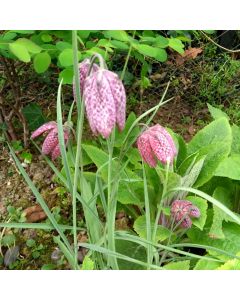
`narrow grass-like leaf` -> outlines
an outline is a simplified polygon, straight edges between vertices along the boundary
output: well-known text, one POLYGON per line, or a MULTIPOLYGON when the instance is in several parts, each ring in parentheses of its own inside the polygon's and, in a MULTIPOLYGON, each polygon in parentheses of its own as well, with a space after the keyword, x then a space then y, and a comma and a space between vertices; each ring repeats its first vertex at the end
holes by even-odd
POLYGON ((14 152, 10 145, 8 143, 8 146, 10 150, 10 152, 19 170, 30 188, 35 196, 38 202, 42 208, 49 219, 53 226, 57 231, 62 239, 69 250, 70 251, 72 251, 71 247, 67 238, 65 235, 57 222, 51 212, 42 196, 37 189, 29 177, 25 170, 22 166, 20 162, 14 152))

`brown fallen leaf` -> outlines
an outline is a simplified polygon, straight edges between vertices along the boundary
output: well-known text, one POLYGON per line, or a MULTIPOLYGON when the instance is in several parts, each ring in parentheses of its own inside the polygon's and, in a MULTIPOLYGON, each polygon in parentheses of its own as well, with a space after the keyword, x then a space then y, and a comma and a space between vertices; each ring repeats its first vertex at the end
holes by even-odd
POLYGON ((194 48, 188 47, 190 48, 186 49, 182 56, 185 58, 190 59, 194 59, 203 51, 202 48, 194 48))
POLYGON ((191 59, 195 59, 199 54, 203 52, 203 49, 201 48, 196 48, 188 47, 190 48, 186 49, 182 55, 178 54, 175 55, 174 59, 177 66, 181 66, 182 65, 187 61, 191 59))
POLYGON ((36 222, 41 221, 47 218, 47 216, 40 206, 39 205, 35 205, 27 208, 23 211, 25 214, 27 221, 28 222, 32 222, 32 223, 36 222))

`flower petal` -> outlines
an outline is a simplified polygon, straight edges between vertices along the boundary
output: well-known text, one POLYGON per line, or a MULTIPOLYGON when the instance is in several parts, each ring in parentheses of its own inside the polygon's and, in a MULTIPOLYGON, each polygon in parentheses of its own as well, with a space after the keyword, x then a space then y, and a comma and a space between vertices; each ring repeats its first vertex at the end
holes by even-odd
POLYGON ((42 153, 46 155, 50 153, 56 146, 58 143, 58 130, 59 129, 55 128, 51 130, 45 139, 42 146, 42 153))
POLYGON ((55 121, 51 121, 49 122, 44 124, 37 129, 32 133, 31 138, 33 139, 44 133, 46 131, 53 129, 57 127, 57 123, 55 121))

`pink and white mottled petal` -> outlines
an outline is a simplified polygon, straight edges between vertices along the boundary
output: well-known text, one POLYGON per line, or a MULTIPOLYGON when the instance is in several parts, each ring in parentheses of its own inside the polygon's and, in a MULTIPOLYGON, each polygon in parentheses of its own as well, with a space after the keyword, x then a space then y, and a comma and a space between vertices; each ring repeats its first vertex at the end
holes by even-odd
POLYGON ((173 159, 173 153, 169 144, 164 135, 162 135, 158 134, 158 138, 154 137, 156 136, 151 134, 149 136, 149 141, 153 152, 161 163, 166 164, 168 159, 171 163, 173 159))
POLYGON ((57 144, 51 153, 51 157, 53 161, 54 160, 61 155, 60 146, 61 145, 57 144))
POLYGON ((199 218, 201 213, 200 214, 200 210, 195 206, 192 206, 189 213, 190 216, 195 218, 199 218))
POLYGON ((122 82, 115 73, 112 72, 107 70, 104 70, 104 75, 107 79, 109 83, 115 103, 116 111, 116 122, 119 128, 119 130, 123 130, 125 125, 126 115, 126 94, 125 89, 122 82))
POLYGON ((57 128, 55 128, 51 130, 45 139, 42 146, 42 153, 46 155, 47 155, 55 148, 58 143, 58 132, 57 128))
POLYGON ((174 157, 177 153, 177 150, 172 137, 169 133, 165 128, 158 124, 155 125, 150 128, 151 131, 153 131, 161 136, 162 135, 164 135, 168 142, 172 150, 173 154, 174 157))
POLYGON ((187 230, 187 228, 191 228, 192 224, 192 222, 190 218, 191 217, 186 216, 183 220, 180 225, 182 228, 186 228, 187 230))
POLYGON ((57 123, 55 121, 51 121, 49 122, 44 124, 37 129, 32 133, 31 138, 33 139, 39 136, 45 132, 49 130, 51 130, 57 127, 57 123))
POLYGON ((143 134, 138 137, 137 142, 137 146, 140 153, 140 154, 145 162, 151 167, 153 168, 156 167, 156 161, 152 152, 152 149, 149 142, 149 138, 148 135, 143 133, 143 134))

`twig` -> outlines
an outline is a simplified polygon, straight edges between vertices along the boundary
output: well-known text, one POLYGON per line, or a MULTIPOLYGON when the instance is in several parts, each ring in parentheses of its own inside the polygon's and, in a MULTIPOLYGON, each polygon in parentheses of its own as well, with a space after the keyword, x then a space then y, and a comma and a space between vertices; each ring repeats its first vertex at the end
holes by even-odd
POLYGON ((233 53, 240 53, 240 49, 236 50, 232 50, 224 47, 220 45, 217 43, 206 34, 202 31, 200 29, 200 31, 207 39, 220 48, 228 52, 233 53))

